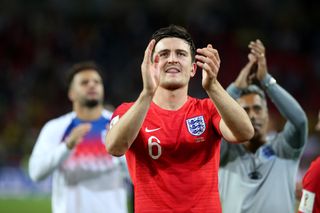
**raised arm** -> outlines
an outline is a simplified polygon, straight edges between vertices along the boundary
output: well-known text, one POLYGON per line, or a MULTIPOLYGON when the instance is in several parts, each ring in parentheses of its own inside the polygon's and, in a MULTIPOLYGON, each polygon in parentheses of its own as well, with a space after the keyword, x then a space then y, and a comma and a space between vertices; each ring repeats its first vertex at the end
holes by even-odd
POLYGON ((294 148, 298 148, 302 147, 305 143, 307 139, 307 127, 308 123, 306 115, 304 111, 296 100, 284 89, 280 85, 276 83, 276 81, 267 71, 267 66, 265 54, 265 48, 263 44, 259 39, 254 42, 250 42, 251 53, 256 56, 257 60, 258 67, 256 77, 259 82, 260 82, 261 86, 271 100, 275 105, 282 115, 287 121, 283 130, 283 134, 287 142, 294 148))
POLYGON ((282 88, 279 84, 275 83, 270 84, 270 82, 276 82, 269 74, 262 80, 262 85, 265 85, 265 90, 271 100, 284 118, 287 120, 284 128, 282 132, 288 143, 294 148, 298 148, 302 147, 305 143, 307 139, 307 131, 308 123, 306 115, 304 111, 299 104, 286 90, 282 88), (266 85, 271 84, 268 86, 266 85))
POLYGON ((159 83, 159 72, 157 68, 158 58, 156 56, 154 62, 151 61, 153 47, 154 49, 155 42, 153 39, 149 44, 145 51, 144 59, 141 66, 141 70, 143 81, 143 89, 139 97, 128 111, 119 119, 119 117, 115 117, 111 122, 110 129, 106 137, 106 148, 108 152, 112 155, 116 156, 120 156, 124 154, 130 147, 137 136, 145 118, 150 106, 152 99, 157 88, 159 83))
POLYGON ((220 129, 224 138, 229 142, 244 142, 250 140, 254 133, 254 129, 247 114, 244 110, 224 89, 220 84, 217 79, 217 77, 220 65, 220 60, 219 55, 216 49, 213 49, 212 45, 209 44, 207 47, 201 49, 197 49, 198 56, 196 54, 197 65, 202 68, 202 85, 208 95, 214 103, 222 119, 220 123, 220 129))

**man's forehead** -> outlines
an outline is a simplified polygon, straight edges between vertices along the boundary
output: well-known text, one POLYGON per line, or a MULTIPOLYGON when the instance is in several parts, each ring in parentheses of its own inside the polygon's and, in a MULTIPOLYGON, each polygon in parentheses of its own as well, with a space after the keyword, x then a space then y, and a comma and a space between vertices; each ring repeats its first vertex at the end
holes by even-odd
POLYGON ((73 79, 73 81, 81 81, 87 79, 101 79, 101 77, 97 71, 93 69, 87 69, 82 71, 81 71, 76 74, 73 79))
POLYGON ((157 42, 156 46, 155 47, 155 51, 158 52, 163 50, 182 49, 180 50, 190 51, 190 48, 188 43, 184 39, 173 37, 166 37, 168 38, 164 38, 157 42))
POLYGON ((237 99, 239 100, 237 100, 239 104, 243 106, 246 105, 262 105, 264 100, 257 94, 253 94, 255 93, 251 94, 247 94, 242 96, 237 99))
POLYGON ((100 77, 97 71, 93 69, 87 69, 83 70, 77 73, 75 76, 75 77, 79 76, 77 77, 93 76, 98 76, 100 77))

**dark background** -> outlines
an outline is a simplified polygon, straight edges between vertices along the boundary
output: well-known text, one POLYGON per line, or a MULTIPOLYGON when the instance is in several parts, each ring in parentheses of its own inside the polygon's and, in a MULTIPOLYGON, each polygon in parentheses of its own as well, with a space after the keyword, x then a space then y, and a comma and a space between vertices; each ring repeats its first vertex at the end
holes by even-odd
MULTIPOLYGON (((315 134, 313 129, 320 104, 319 94, 320 88, 320 33, 319 29, 320 15, 320 1, 276 0, 247 0, 237 1, 199 0, 195 1, 185 0, 176 1, 162 0, 147 1, 113 0, 50 0, 46 1, 36 0, 0 0, 0 167, 20 167, 25 165, 41 128, 45 122, 71 110, 71 105, 67 98, 64 82, 65 72, 73 63, 85 60, 93 60, 100 64, 105 72, 106 103, 116 107, 122 102, 135 100, 142 88, 140 69, 144 51, 153 32, 157 29, 173 23, 186 27, 192 35, 198 48, 211 43, 218 49, 222 62, 218 78, 225 88, 235 79, 247 59, 249 41, 260 38, 266 46, 266 53, 269 71, 285 89, 295 97, 306 112, 310 123, 310 135, 312 148, 306 149, 303 159, 305 167, 319 152, 319 135, 315 134)), ((191 82, 190 94, 197 97, 205 97, 201 84, 201 76, 200 71, 191 82)), ((284 121, 270 102, 271 122, 270 129, 276 131, 282 128, 284 121)))

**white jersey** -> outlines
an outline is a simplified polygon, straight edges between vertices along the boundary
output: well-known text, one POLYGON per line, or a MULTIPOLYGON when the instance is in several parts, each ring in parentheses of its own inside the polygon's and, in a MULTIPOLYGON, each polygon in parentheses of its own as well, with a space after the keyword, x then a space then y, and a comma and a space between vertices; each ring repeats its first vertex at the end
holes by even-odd
POLYGON ((52 174, 52 209, 53 213, 104 213, 108 212, 117 213, 123 213, 127 212, 127 205, 125 185, 124 179, 126 171, 125 162, 124 158, 117 158, 108 154, 104 146, 104 140, 106 132, 106 125, 110 122, 111 112, 104 110, 101 117, 97 120, 90 122, 92 127, 81 143, 76 146, 72 151, 68 149, 64 141, 73 128, 84 122, 77 118, 74 112, 72 112, 50 121, 43 127, 37 140, 29 162, 29 169, 30 177, 35 181, 42 180, 52 174))

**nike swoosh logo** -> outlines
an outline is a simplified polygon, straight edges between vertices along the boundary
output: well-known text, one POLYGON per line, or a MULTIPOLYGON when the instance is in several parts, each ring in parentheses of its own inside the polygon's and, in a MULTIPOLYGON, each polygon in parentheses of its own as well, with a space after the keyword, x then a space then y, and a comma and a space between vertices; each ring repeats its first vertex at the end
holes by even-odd
POLYGON ((156 131, 161 129, 162 128, 150 129, 149 130, 146 126, 145 131, 146 132, 148 133, 156 131))

